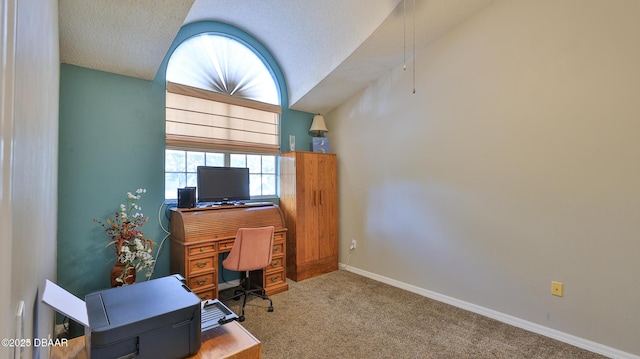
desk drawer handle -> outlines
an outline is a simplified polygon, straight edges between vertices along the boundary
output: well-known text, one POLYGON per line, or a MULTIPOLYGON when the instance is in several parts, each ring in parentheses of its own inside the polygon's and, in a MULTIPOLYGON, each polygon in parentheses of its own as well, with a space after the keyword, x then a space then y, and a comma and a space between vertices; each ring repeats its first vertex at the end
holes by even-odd
POLYGON ((200 252, 204 252, 205 250, 204 246, 203 248, 202 246, 200 249, 200 252))
POLYGON ((274 253, 279 251, 279 247, 274 247, 272 251, 274 253))
POLYGON ((196 263, 196 265, 198 268, 202 268, 206 266, 207 264, 207 262, 205 261, 201 262, 196 263))
POLYGON ((272 276, 271 279, 272 283, 273 282, 277 281, 280 277, 281 276, 272 276))
POLYGON ((277 267, 278 266, 280 262, 279 261, 275 261, 271 263, 272 268, 273 267, 277 267))
POLYGON ((206 277, 205 279, 200 279, 195 282, 199 285, 202 285, 207 282, 207 281, 206 277))

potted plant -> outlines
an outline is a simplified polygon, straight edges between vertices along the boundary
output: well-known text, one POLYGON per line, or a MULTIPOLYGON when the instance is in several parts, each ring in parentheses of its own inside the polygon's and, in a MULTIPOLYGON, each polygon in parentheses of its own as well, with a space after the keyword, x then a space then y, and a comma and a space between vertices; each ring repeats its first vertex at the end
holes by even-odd
POLYGON ((115 251, 116 262, 111 271, 111 286, 117 286, 126 285, 135 283, 136 273, 144 269, 147 269, 146 276, 147 280, 151 277, 153 270, 155 261, 152 254, 153 250, 153 242, 149 239, 144 238, 144 234, 140 228, 149 220, 141 211, 143 209, 135 202, 141 199, 141 195, 147 191, 143 188, 138 188, 135 193, 128 192, 126 204, 120 204, 119 210, 115 211, 113 218, 107 218, 105 222, 95 219, 94 221, 102 226, 106 233, 109 241, 105 247, 113 246, 115 251))

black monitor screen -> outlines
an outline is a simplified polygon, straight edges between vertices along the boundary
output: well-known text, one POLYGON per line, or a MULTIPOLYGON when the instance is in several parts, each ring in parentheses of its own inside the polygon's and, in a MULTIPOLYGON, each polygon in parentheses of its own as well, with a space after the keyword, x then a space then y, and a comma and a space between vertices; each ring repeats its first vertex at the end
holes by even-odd
POLYGON ((250 200, 249 173, 249 168, 218 167, 204 166, 197 166, 197 180, 198 202, 225 202, 250 200))

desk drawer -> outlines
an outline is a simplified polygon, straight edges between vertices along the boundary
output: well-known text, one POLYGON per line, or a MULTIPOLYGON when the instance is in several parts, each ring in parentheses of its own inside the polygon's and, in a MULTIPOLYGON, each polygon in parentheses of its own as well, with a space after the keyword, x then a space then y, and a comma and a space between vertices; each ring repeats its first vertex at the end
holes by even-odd
POLYGON ((280 271, 276 272, 270 273, 265 273, 265 282, 263 288, 267 289, 271 286, 278 285, 286 282, 286 279, 284 275, 284 271, 280 271))
POLYGON ((193 246, 189 247, 188 252, 189 255, 192 256, 196 255, 213 253, 216 251, 215 248, 215 244, 210 244, 197 246, 193 246))
POLYGON ((272 256, 277 256, 283 253, 284 253, 284 243, 274 243, 272 251, 272 256))
POLYGON ((232 248, 235 240, 233 238, 232 240, 228 240, 220 241, 218 244, 219 248, 219 252, 222 252, 231 251, 232 248))
POLYGON ((250 271, 250 278, 251 282, 257 286, 261 287, 268 293, 272 292, 273 293, 278 292, 276 288, 287 288, 288 286, 286 283, 285 271, 283 270, 269 272, 261 270, 255 271, 250 271))
POLYGON ((272 259, 271 264, 266 267, 265 266, 265 271, 269 272, 273 272, 282 271, 284 268, 284 256, 280 255, 281 256, 273 256, 272 259))
POLYGON ((195 292, 202 288, 209 287, 214 284, 214 275, 217 273, 213 273, 205 274, 206 275, 194 276, 190 277, 188 281, 188 285, 191 290, 195 292))
POLYGON ((214 270, 215 272, 215 265, 214 267, 215 262, 214 257, 203 257, 205 258, 189 259, 189 273, 191 278, 191 275, 209 271, 214 270))
MULTIPOLYGON (((283 253, 284 249, 284 238, 281 234, 274 236, 273 255, 283 253)), ((218 248, 219 252, 231 251, 235 240, 226 240, 218 242, 218 248)))
POLYGON ((202 301, 206 300, 213 299, 217 298, 217 292, 216 288, 211 289, 202 291, 194 292, 202 301))

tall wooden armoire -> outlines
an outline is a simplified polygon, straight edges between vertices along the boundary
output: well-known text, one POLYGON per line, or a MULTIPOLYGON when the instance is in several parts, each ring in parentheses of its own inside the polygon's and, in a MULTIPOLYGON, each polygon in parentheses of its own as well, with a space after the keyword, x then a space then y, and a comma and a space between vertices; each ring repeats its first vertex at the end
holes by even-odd
POLYGON ((338 207, 337 184, 337 163, 335 154, 318 153, 297 151, 281 154, 281 184, 280 207, 283 212, 287 229, 287 277, 295 281, 299 281, 338 269, 338 207))

